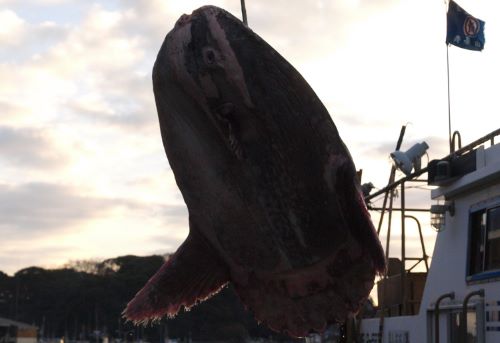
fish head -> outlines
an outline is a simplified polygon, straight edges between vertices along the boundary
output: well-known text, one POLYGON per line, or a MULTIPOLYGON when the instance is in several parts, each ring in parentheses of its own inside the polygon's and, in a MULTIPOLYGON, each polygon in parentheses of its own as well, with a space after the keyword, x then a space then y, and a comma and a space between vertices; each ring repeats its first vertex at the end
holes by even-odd
MULTIPOLYGON (((153 69, 153 85, 161 128, 172 127, 172 122, 182 121, 192 129, 201 142, 214 142, 214 148, 220 145, 221 138, 235 157, 242 158, 242 150, 240 145, 239 132, 245 116, 250 116, 253 105, 245 80, 244 71, 235 52, 231 46, 230 40, 241 39, 255 39, 255 34, 240 21, 225 10, 212 6, 204 6, 187 15, 181 16, 165 39, 153 69), (231 117, 237 114, 240 118, 236 120, 231 117), (215 139, 214 134, 220 139, 215 139)), ((162 132, 165 137, 169 134, 162 132)))

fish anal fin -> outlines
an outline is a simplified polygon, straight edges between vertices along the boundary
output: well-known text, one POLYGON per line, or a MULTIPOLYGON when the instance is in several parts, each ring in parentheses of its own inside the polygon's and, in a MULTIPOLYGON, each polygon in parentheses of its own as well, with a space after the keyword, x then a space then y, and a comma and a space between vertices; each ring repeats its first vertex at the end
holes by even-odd
POLYGON ((198 235, 190 234, 186 240, 179 248, 150 279, 128 304, 122 315, 126 318, 136 323, 147 323, 161 318, 165 316, 172 317, 176 315, 182 307, 188 309, 198 303, 207 299, 218 292, 230 280, 227 268, 206 241, 198 235))

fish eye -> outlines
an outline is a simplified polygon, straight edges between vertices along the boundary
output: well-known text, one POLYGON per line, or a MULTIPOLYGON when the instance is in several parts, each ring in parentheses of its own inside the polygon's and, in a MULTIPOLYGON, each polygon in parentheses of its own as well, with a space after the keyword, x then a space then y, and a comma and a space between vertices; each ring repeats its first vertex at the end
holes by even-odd
POLYGON ((206 63, 211 65, 215 63, 216 56, 214 51, 211 49, 206 49, 204 52, 203 56, 206 63))

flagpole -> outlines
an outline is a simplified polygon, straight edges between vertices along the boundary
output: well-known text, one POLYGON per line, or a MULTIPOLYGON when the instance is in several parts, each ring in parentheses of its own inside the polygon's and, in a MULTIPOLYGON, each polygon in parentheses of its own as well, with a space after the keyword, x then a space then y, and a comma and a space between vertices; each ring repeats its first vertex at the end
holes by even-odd
POLYGON ((476 51, 482 51, 485 43, 484 32, 484 21, 474 17, 469 14, 462 8, 452 0, 445 0, 445 4, 447 5, 447 31, 446 40, 447 48, 446 52, 447 60, 448 115, 448 122, 450 153, 454 150, 452 139, 451 120, 450 82, 449 59, 449 45, 451 44, 464 49, 476 51))
POLYGON ((450 92, 450 85, 449 58, 449 44, 446 44, 446 48, 447 66, 447 86, 448 106, 448 121, 449 141, 450 153, 451 153, 453 149, 452 144, 451 123, 451 113, 450 92))

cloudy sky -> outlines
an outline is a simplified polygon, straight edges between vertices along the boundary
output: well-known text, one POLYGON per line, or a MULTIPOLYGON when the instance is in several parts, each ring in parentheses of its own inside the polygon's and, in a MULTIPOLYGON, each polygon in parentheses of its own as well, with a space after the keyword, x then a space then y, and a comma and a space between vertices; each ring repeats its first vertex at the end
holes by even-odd
MULTIPOLYGON (((0 269, 10 274, 26 266, 56 267, 75 259, 104 258, 127 254, 143 255, 173 251, 187 235, 187 213, 163 151, 151 85, 151 68, 163 39, 178 17, 206 3, 193 0, 119 0, 99 1, 77 0, 0 0, 0 269)), ((338 0, 334 1, 246 0, 249 26, 272 45, 302 73, 328 108, 358 167, 364 169, 364 181, 370 181, 380 188, 387 182, 390 166, 388 155, 394 148, 401 125, 409 123, 403 149, 423 139, 430 144, 429 159, 446 155, 448 130, 447 106, 445 26, 445 3, 441 0, 338 0)), ((460 130, 464 144, 500 127, 498 96, 500 73, 500 3, 483 0, 460 0, 460 4, 472 14, 486 21, 486 49, 479 53, 450 47, 452 130, 460 130)), ((240 0, 211 1, 240 17, 240 0)), ((428 249, 432 248, 434 232, 425 227, 428 249)), ((414 200, 419 203, 429 195, 424 191, 414 200)))

